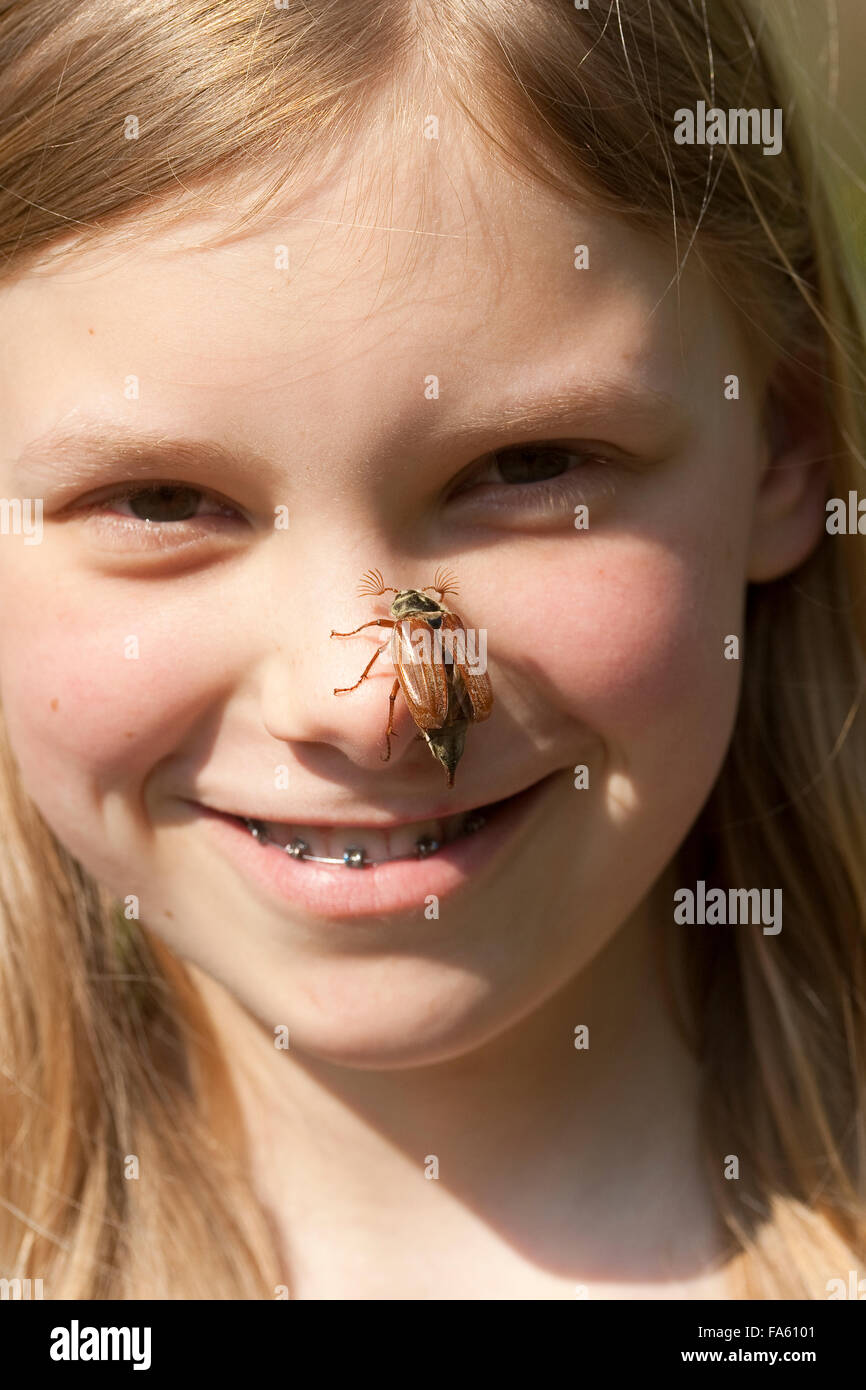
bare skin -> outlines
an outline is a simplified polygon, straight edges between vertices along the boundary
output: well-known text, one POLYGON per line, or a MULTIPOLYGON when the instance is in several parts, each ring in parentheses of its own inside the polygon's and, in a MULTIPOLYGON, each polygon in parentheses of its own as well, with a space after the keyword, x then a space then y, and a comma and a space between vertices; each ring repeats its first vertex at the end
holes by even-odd
POLYGON ((189 962, 214 1017, 244 1112, 253 1177, 270 1214, 293 1298, 721 1298, 729 1292, 696 1136, 697 1070, 667 1014, 654 965, 654 939, 673 908, 668 866, 717 778, 739 700, 739 663, 723 659, 724 635, 741 632, 745 584, 787 572, 808 555, 824 524, 821 478, 805 436, 774 452, 759 424, 767 376, 729 306, 694 258, 673 291, 671 255, 615 219, 517 184, 466 140, 444 144, 433 162, 396 134, 393 150, 367 152, 288 209, 281 222, 225 247, 196 252, 197 225, 121 250, 110 243, 2 288, 3 495, 44 497, 43 543, 0 546, 0 694, 27 788, 62 840, 116 894, 140 896, 142 921, 189 962), (445 804, 441 771, 397 703, 392 761, 380 761, 392 671, 385 660, 347 697, 373 641, 329 642, 374 615, 352 595, 371 563, 403 585, 428 584, 440 561, 459 574, 464 618, 487 627, 496 710, 469 738, 458 776, 460 807, 483 805, 550 776, 543 800, 495 874, 479 874, 443 899, 438 921, 403 913, 335 923, 264 893, 220 852, 191 802, 287 822, 338 821, 362 828, 445 804), (21 462, 38 435, 89 417, 166 437, 210 437, 265 461, 185 459, 138 474, 205 490, 200 519, 149 525, 103 494, 120 479, 110 458, 67 480, 56 448, 21 462), (564 440, 578 460, 555 493, 543 480, 514 485, 477 463, 493 451, 564 440), (519 423, 514 410, 568 394, 569 414, 519 423), (589 244, 591 270, 574 269, 574 244, 589 244), (741 400, 724 399, 727 374, 740 375, 741 400), (574 789, 575 765, 590 767, 590 788, 574 789), (289 246, 289 273, 274 268, 278 243, 289 246), (574 506, 586 504, 590 529, 574 529, 574 506), (274 530, 274 509, 288 506, 290 529, 274 530), (402 178, 375 183, 394 155, 402 178), (275 792, 274 767, 287 768, 288 789, 275 792), (289 1027, 290 1048, 273 1046, 278 1026, 289 1027), (574 1047, 579 1026, 589 1025, 589 1048, 574 1047))

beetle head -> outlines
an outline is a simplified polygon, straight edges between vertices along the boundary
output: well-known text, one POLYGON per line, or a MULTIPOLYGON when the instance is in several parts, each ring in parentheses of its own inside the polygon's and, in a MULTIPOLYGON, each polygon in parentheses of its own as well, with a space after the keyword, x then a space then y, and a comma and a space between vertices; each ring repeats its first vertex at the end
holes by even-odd
POLYGON ((395 618, 400 619, 415 616, 441 615, 445 610, 441 603, 420 591, 412 589, 398 591, 391 605, 391 615, 395 618))

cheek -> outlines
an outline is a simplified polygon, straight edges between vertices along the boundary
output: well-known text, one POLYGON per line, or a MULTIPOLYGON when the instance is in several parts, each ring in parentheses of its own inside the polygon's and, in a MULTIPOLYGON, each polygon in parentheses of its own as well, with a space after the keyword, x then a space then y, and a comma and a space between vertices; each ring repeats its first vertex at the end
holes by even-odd
POLYGON ((212 653, 198 650, 194 641, 180 643, 169 612, 131 603, 114 605, 107 620, 104 606, 68 592, 62 605, 48 592, 37 598, 30 587, 26 602, 9 602, 0 640, 0 692, 10 739, 27 792, 55 823, 61 815, 81 815, 87 805, 116 789, 136 785, 175 745, 179 732, 200 713, 212 653), (41 614, 37 631, 29 616, 35 611, 41 614))
POLYGON ((730 730, 739 690, 739 661, 725 659, 725 636, 740 633, 744 586, 730 560, 717 566, 694 551, 630 536, 541 567, 544 573, 521 576, 518 591, 532 636, 530 664, 542 678, 548 704, 553 704, 560 716, 599 737, 610 750, 623 749, 631 755, 647 745, 649 732, 666 743, 703 736, 709 726, 730 730))

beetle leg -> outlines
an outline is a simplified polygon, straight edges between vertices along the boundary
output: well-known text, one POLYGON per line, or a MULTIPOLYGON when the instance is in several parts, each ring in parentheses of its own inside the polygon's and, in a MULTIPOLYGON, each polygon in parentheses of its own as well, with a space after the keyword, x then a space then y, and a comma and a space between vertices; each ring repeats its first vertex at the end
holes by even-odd
POLYGON ((396 699, 400 689, 400 681, 396 678, 389 699, 389 714, 388 725, 385 737, 386 737, 387 753, 381 757, 381 761, 389 761, 391 754, 391 749, 390 740, 391 736, 398 736, 396 731, 393 728, 394 706, 396 699))
POLYGON ((342 688, 335 688, 334 693, 347 693, 357 688, 367 676, 372 666, 381 654, 384 649, 389 645, 391 639, 387 639, 384 643, 379 646, 357 682, 352 687, 342 688))
POLYGON ((391 619, 381 619, 372 620, 362 625, 348 633, 339 633, 331 630, 330 637, 347 637, 355 634, 370 626, 385 626, 393 628, 397 626, 396 620, 391 619))

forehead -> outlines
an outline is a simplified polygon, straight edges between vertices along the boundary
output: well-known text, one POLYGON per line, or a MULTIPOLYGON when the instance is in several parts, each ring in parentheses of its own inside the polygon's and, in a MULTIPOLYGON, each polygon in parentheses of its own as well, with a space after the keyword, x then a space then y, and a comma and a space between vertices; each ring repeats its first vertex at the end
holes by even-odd
POLYGON ((490 383, 544 388, 553 357, 574 371, 614 379, 625 375, 657 392, 680 392, 730 324, 696 259, 676 285, 674 252, 578 197, 572 202, 491 162, 469 129, 441 123, 438 141, 402 129, 382 132, 350 153, 319 187, 272 210, 268 220, 221 246, 219 237, 237 215, 237 207, 139 238, 132 221, 102 242, 0 289, 0 335, 8 368, 0 382, 4 414, 12 429, 31 437, 84 406, 130 415, 128 380, 135 379, 134 413, 179 429, 253 410, 277 432, 268 445, 284 447, 280 422, 329 417, 336 389, 346 413, 375 432, 376 417, 416 412, 431 378, 445 414, 459 395, 490 383), (576 247, 587 247, 588 267, 575 268, 576 247))

